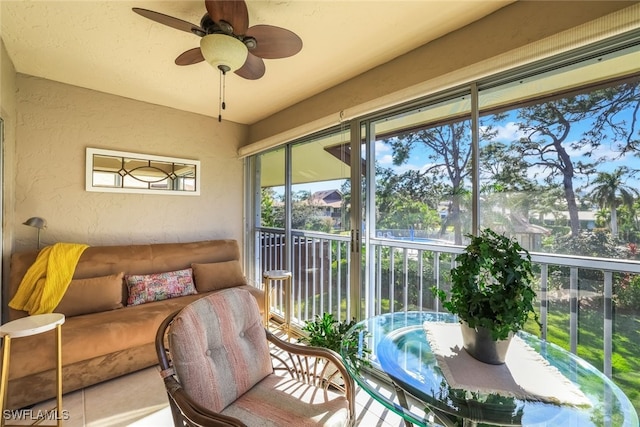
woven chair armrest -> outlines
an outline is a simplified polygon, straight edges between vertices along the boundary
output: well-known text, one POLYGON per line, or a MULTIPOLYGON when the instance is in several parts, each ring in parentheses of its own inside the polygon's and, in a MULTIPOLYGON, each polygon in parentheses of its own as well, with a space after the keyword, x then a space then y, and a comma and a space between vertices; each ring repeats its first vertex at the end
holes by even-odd
POLYGON ((343 384, 335 387, 343 391, 349 403, 352 420, 355 416, 355 384, 353 379, 349 374, 340 355, 334 351, 327 348, 304 345, 287 342, 279 338, 269 331, 265 330, 268 341, 278 348, 288 353, 289 357, 288 362, 278 356, 279 361, 287 365, 290 374, 298 379, 302 379, 309 383, 317 385, 318 380, 325 382, 325 385, 335 385, 337 383, 330 381, 339 373, 343 380, 343 384), (330 362, 335 366, 336 372, 328 376, 326 374, 328 364, 325 363, 324 368, 318 369, 318 364, 310 361, 310 359, 323 360, 330 362))

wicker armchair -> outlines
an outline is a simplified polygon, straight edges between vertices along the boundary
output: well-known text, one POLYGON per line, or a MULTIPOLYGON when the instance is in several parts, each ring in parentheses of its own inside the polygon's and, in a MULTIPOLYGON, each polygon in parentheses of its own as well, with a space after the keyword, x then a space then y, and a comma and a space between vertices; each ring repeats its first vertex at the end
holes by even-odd
POLYGON ((281 340, 263 327, 257 303, 250 293, 242 289, 230 288, 200 299, 167 317, 159 328, 156 337, 156 349, 174 420, 175 426, 273 426, 291 425, 300 426, 352 426, 355 418, 354 383, 337 354, 331 350, 294 344, 281 340))

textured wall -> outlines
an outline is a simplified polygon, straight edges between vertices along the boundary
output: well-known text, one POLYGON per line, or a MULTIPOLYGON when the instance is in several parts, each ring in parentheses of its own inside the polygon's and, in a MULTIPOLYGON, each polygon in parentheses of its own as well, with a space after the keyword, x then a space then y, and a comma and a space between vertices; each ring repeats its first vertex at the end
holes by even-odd
MULTIPOLYGON (((15 144, 16 102, 16 88, 15 69, 12 62, 7 53, 4 44, 0 38, 0 115, 4 123, 4 136, 1 157, 2 161, 0 181, 2 185, 2 212, 1 216, 2 222, 2 283, 7 283, 9 256, 13 248, 12 241, 13 234, 11 225, 15 217, 14 212, 14 205, 13 180, 6 177, 11 177, 15 174, 14 161, 15 144)), ((5 305, 2 304, 0 310, 1 315, 5 305)))
POLYGON ((33 249, 36 244, 36 230, 20 223, 32 216, 42 216, 48 221, 48 227, 41 235, 43 245, 58 242, 79 242, 95 245, 194 241, 202 239, 231 238, 243 241, 243 166, 236 153, 241 140, 246 139, 246 127, 228 122, 218 123, 215 119, 24 75, 18 74, 16 147, 15 222, 10 225, 15 231, 15 250, 33 249), (190 196, 102 193, 85 191, 85 147, 100 148, 176 157, 193 158, 201 161, 201 196, 190 196))

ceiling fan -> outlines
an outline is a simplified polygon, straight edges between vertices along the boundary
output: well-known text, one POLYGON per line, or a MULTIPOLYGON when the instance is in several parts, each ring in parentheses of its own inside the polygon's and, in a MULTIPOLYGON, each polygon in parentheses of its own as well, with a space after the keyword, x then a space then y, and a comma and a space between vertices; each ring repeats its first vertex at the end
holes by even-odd
POLYGON ((201 37, 200 46, 185 51, 174 60, 177 65, 190 65, 205 61, 221 71, 221 109, 225 108, 223 97, 223 81, 227 72, 232 71, 244 79, 255 80, 261 78, 265 73, 265 65, 263 59, 275 59, 293 56, 302 49, 302 40, 292 31, 272 25, 257 25, 250 27, 247 7, 244 0, 205 0, 206 12, 198 25, 157 12, 140 8, 133 8, 134 12, 146 18, 173 28, 191 33, 201 37))

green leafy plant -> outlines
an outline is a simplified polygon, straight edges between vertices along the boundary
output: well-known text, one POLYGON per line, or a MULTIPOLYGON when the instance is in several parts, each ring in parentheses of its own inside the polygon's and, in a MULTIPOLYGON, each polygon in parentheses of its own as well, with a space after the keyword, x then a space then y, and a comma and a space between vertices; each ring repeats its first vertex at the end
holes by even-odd
POLYGON ((532 314, 537 324, 540 325, 533 305, 536 295, 532 286, 533 280, 530 254, 516 241, 498 234, 488 228, 481 231, 479 236, 468 235, 471 241, 464 251, 456 257, 456 267, 451 270, 451 288, 450 300, 442 289, 431 288, 434 294, 451 313, 457 314, 459 319, 466 322, 470 328, 483 327, 491 331, 493 340, 506 340, 510 333, 520 331, 532 314))
POLYGON ((307 320, 302 330, 308 334, 298 339, 298 341, 313 346, 328 348, 340 354, 342 344, 347 348, 346 356, 349 360, 351 366, 358 370, 363 366, 371 366, 367 358, 370 351, 364 342, 362 348, 363 355, 358 357, 359 348, 358 335, 352 333, 349 337, 345 338, 345 333, 357 323, 355 319, 340 322, 330 313, 325 312, 322 316, 316 315, 313 320, 307 320))

